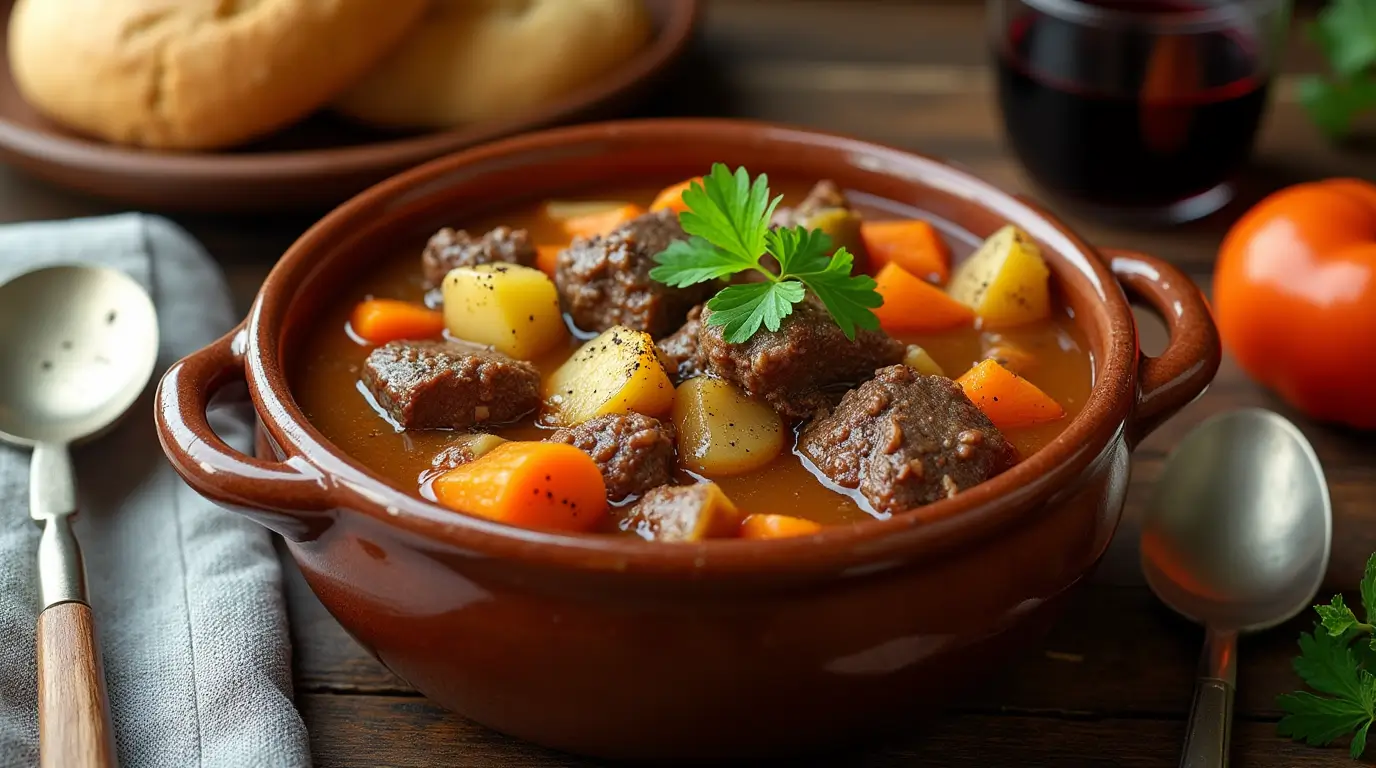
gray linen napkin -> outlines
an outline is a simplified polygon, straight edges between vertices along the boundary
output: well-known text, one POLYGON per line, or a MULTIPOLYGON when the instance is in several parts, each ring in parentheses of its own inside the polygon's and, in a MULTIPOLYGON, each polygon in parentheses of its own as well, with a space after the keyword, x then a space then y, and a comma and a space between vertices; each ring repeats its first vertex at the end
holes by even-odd
MULTIPOLYGON (((202 499, 181 482, 164 459, 152 424, 152 385, 115 432, 74 451, 80 511, 75 526, 83 549, 103 656, 120 761, 123 768, 210 766, 257 768, 309 766, 306 732, 291 699, 290 649, 279 567, 267 531, 202 499)), ((0 281, 47 263, 96 263, 126 271, 148 289, 157 306, 161 336, 158 375, 177 359, 213 341, 230 328, 235 318, 223 278, 200 246, 183 231, 162 218, 131 214, 114 217, 0 226, 0 281)), ((0 766, 32 766, 37 759, 35 628, 38 600, 35 555, 39 531, 28 517, 28 453, 0 445, 0 766)), ((251 413, 240 406, 218 409, 211 421, 230 444, 247 451, 251 443, 251 413)))

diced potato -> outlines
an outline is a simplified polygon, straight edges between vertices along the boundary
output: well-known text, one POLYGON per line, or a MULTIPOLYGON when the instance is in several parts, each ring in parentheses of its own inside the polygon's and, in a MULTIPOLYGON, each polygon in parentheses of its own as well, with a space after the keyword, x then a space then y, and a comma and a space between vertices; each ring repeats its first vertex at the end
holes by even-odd
POLYGON ((861 219, 854 211, 844 208, 823 208, 799 221, 800 225, 808 229, 820 229, 830 237, 836 249, 843 247, 853 256, 853 274, 867 273, 869 266, 868 250, 861 235, 861 219))
POLYGON ((656 417, 670 410, 675 398, 675 392, 652 338, 646 333, 621 326, 613 326, 578 349, 546 382, 546 406, 553 422, 560 426, 572 426, 602 415, 634 411, 656 417))
POLYGON ((926 375, 946 376, 943 369, 925 349, 917 345, 908 345, 904 358, 904 364, 921 374, 926 375))
POLYGON ((554 200, 546 203, 544 207, 544 213, 547 217, 558 221, 606 213, 630 205, 624 201, 566 201, 554 200))
POLYGON ((676 428, 680 460, 685 467, 708 476, 736 475, 760 468, 772 461, 782 452, 785 444, 785 430, 781 417, 772 408, 749 399, 729 382, 707 377, 696 377, 681 384, 674 402, 673 419, 676 428))
POLYGON ((948 288, 950 295, 973 309, 982 320, 985 327, 1005 327, 1023 324, 1046 318, 1050 315, 1049 271, 1037 245, 1024 233, 1009 224, 988 238, 972 257, 957 268, 948 288))
POLYGON ((646 493, 629 512, 626 528, 649 540, 691 542, 711 538, 731 538, 737 536, 744 516, 716 483, 705 482, 687 486, 661 486, 646 493))
POLYGON ((445 322, 448 332, 454 337, 490 346, 515 358, 532 359, 566 341, 568 333, 561 311, 556 288, 552 280, 540 270, 511 264, 488 264, 454 269, 445 278, 442 289, 445 322))

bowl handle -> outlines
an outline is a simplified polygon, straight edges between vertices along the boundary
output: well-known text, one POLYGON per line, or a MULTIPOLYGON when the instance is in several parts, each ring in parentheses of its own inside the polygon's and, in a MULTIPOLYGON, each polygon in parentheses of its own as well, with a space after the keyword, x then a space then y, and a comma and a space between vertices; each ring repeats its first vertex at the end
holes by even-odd
POLYGON ((1168 347, 1157 357, 1140 356, 1136 404, 1127 424, 1127 440, 1130 447, 1136 446, 1161 424, 1202 394, 1213 379, 1220 365, 1222 353, 1218 334, 1205 298, 1191 279, 1177 268, 1158 258, 1127 250, 1103 249, 1115 276, 1131 299, 1145 303, 1165 321, 1170 335, 1168 347))
POLYGON ((160 442, 174 469, 195 491, 221 505, 242 513, 292 540, 303 541, 316 537, 329 524, 325 512, 334 508, 330 487, 319 470, 297 456, 281 461, 266 461, 244 454, 225 443, 214 431, 208 420, 207 408, 214 395, 226 385, 246 379, 243 354, 244 330, 241 326, 209 346, 174 364, 161 380, 156 397, 155 414, 160 442))

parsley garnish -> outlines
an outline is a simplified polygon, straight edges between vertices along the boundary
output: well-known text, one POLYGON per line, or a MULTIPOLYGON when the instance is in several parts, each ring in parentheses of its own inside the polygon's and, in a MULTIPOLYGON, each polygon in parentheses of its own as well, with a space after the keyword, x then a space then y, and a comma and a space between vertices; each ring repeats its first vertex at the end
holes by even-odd
POLYGON ((1339 594, 1329 604, 1314 606, 1321 620, 1312 634, 1302 634, 1299 642, 1301 654, 1294 662, 1294 669, 1307 685, 1322 695, 1306 691, 1284 694, 1278 698, 1278 704, 1285 713, 1278 726, 1279 734, 1317 746, 1327 745, 1351 733, 1350 756, 1356 760, 1366 751, 1368 732, 1376 718, 1376 679, 1372 671, 1376 662, 1376 639, 1371 621, 1376 615, 1376 554, 1367 563, 1360 591, 1364 621, 1360 620, 1339 594))
POLYGON ((1332 0, 1309 28, 1310 36, 1322 50, 1332 69, 1331 77, 1316 75, 1307 77, 1299 83, 1300 99, 1316 123, 1331 136, 1340 137, 1347 133, 1355 117, 1376 105, 1376 0, 1332 0))
POLYGON ((854 258, 843 246, 829 256, 833 243, 826 233, 801 227, 771 228, 770 221, 782 196, 770 197, 767 175, 761 174, 752 181, 743 166, 732 174, 724 164, 716 163, 701 183, 695 182, 682 195, 687 209, 680 214, 681 225, 691 239, 675 242, 654 258, 658 265, 650 271, 650 278, 675 287, 684 287, 753 271, 765 276, 765 281, 727 286, 707 302, 709 324, 725 327, 725 339, 733 344, 748 341, 763 326, 773 333, 810 290, 849 339, 854 340, 856 328, 879 329, 878 320, 871 310, 883 304, 872 277, 851 274, 854 258), (779 266, 776 274, 761 260, 764 254, 772 255, 779 266))

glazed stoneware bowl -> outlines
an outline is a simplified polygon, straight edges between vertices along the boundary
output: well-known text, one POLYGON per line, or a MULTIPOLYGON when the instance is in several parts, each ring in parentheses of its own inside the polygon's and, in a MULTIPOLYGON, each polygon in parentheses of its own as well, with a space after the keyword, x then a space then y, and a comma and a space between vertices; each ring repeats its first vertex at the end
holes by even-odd
POLYGON ((160 385, 156 415, 164 448, 177 470, 200 493, 281 533, 314 592, 345 628, 397 675, 443 706, 497 730, 562 750, 611 758, 698 760, 796 753, 853 739, 872 727, 911 720, 1045 631, 1067 594, 1096 566, 1118 523, 1128 483, 1130 448, 1202 391, 1216 372, 1221 352, 1205 301, 1189 279, 1163 261, 1143 255, 1095 250, 1046 212, 939 161, 853 139, 769 125, 725 121, 671 120, 588 125, 523 136, 443 158, 386 181, 331 212, 292 246, 269 276, 242 327, 170 369, 160 385), (993 480, 920 510, 785 541, 726 540, 669 545, 625 537, 536 532, 454 513, 392 487, 323 439, 294 402, 286 371, 319 309, 364 268, 440 226, 514 205, 638 181, 659 182, 697 175, 718 161, 786 178, 835 180, 843 187, 918 207, 982 237, 1011 221, 1041 242, 1060 294, 1091 342, 1095 382, 1086 405, 1054 443, 993 480), (236 452, 217 438, 206 420, 207 403, 224 385, 245 379, 262 425, 258 458, 236 452), (1159 358, 1140 354, 1129 295, 1164 316, 1172 339, 1159 358))

